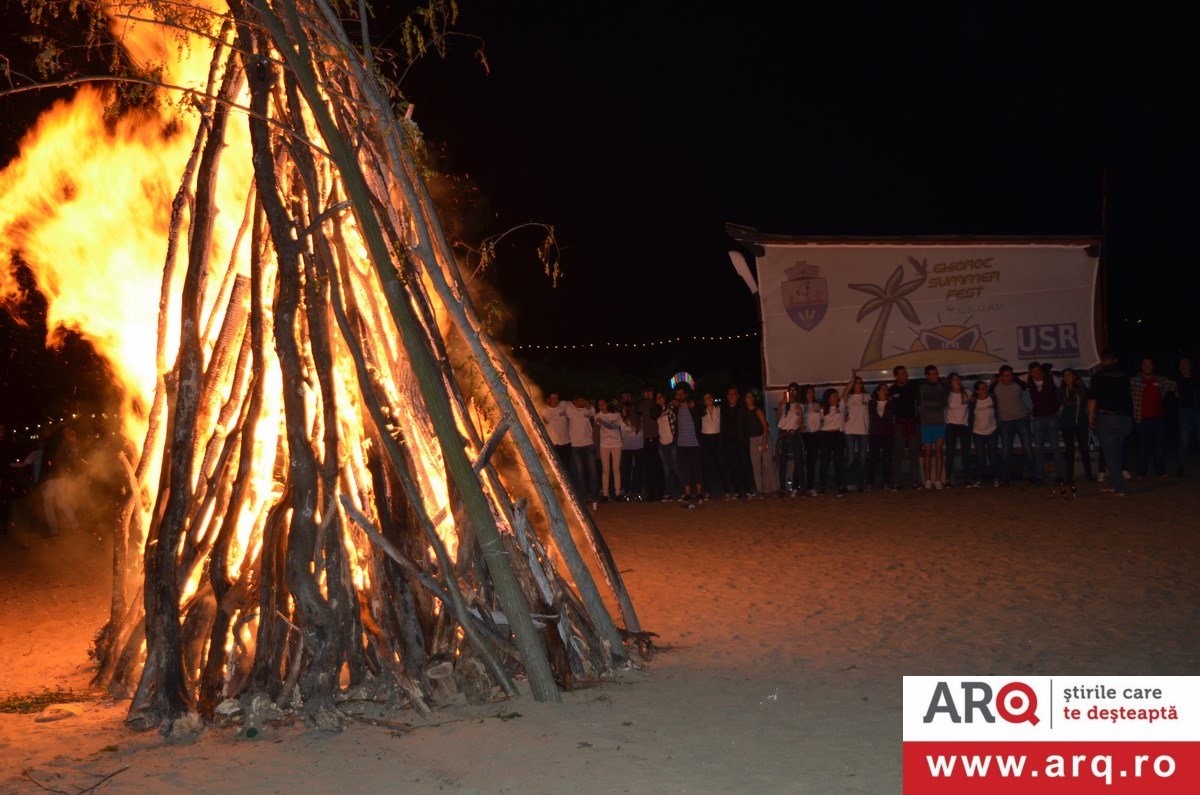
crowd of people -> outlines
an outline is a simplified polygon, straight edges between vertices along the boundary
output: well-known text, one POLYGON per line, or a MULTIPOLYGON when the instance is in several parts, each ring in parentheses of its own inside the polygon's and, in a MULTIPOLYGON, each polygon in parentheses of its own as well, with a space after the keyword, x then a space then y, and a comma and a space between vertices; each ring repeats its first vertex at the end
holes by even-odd
POLYGON ((1172 398, 1179 406, 1179 445, 1176 474, 1182 476, 1193 436, 1200 445, 1200 390, 1189 359, 1181 359, 1176 379, 1157 374, 1149 357, 1132 373, 1122 367, 1113 353, 1105 352, 1095 372, 1053 371, 1049 364, 1031 362, 1020 375, 1007 363, 988 378, 967 383, 957 372, 943 376, 935 365, 925 367, 922 380, 911 378, 905 366, 895 367, 892 380, 869 387, 853 369, 849 381, 840 388, 790 384, 769 418, 756 392, 729 388, 722 400, 712 392, 694 394, 682 386, 671 395, 647 387, 639 398, 628 392, 617 399, 576 397, 568 404, 549 392, 542 416, 559 458, 580 493, 594 506, 607 501, 679 501, 685 508, 701 507, 714 493, 728 499, 835 495, 876 490, 965 488, 1011 485, 1016 470, 1025 469, 1025 482, 1038 486, 1051 484, 1054 496, 1075 496, 1077 464, 1085 481, 1102 480, 1102 491, 1124 496, 1131 478, 1129 442, 1135 438, 1137 476, 1166 476, 1167 411, 1172 398), (1093 441, 1099 450, 1097 474, 1092 465, 1093 441), (1023 454, 1024 467, 1015 466, 1017 445, 1023 454))

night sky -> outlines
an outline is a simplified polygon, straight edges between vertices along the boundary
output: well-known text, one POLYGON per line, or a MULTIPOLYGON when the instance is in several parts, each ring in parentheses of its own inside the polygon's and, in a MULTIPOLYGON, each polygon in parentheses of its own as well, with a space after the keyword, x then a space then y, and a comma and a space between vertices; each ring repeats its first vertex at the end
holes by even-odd
MULTIPOLYGON (((671 335, 735 333, 756 328, 756 305, 728 262, 722 222, 731 221, 782 235, 886 235, 933 234, 1044 235, 1099 234, 1107 181, 1111 343, 1129 353, 1195 350, 1195 288, 1184 290, 1200 204, 1193 186, 1200 172, 1195 151, 1197 50, 1170 17, 1011 4, 922 11, 910 5, 811 4, 629 5, 526 2, 465 4, 459 29, 485 37, 491 76, 472 59, 474 41, 456 42, 447 61, 428 60, 412 71, 404 88, 417 105, 415 119, 446 154, 441 167, 470 175, 497 214, 489 232, 532 219, 554 223, 563 246, 564 279, 555 290, 540 276, 532 235, 500 260, 499 288, 518 313, 517 342, 641 341, 671 335)), ((678 363, 702 371, 713 356, 733 353, 696 346, 645 355, 651 368, 678 363)), ((751 345, 733 371, 747 380, 758 376, 757 347, 751 345)), ((642 354, 608 352, 634 365, 642 354)))
MULTIPOLYGON (((1200 74, 1188 26, 1162 12, 1010 4, 932 9, 893 4, 720 4, 637 3, 620 6, 526 0, 513 3, 463 1, 457 30, 484 38, 490 75, 473 56, 476 39, 452 38, 447 58, 419 61, 402 83, 441 170, 470 187, 468 206, 457 203, 462 235, 472 242, 527 221, 545 222, 557 229, 564 277, 553 288, 536 257, 539 234, 525 232, 500 247, 494 278, 515 319, 502 335, 512 343, 643 342, 668 336, 738 334, 757 328, 755 302, 728 262, 724 221, 791 235, 1098 235, 1107 193, 1110 343, 1127 354, 1156 353, 1165 367, 1176 352, 1195 350, 1193 246, 1199 211, 1195 74, 1200 74)), ((684 366, 714 381, 758 382, 758 343, 701 343, 638 351, 531 356, 529 368, 543 380, 569 381, 571 371, 586 367, 610 380, 661 378, 684 366)), ((380 6, 374 36, 394 48, 399 11, 380 6)), ((13 113, 0 128, 4 153, 9 155, 22 115, 13 113)))

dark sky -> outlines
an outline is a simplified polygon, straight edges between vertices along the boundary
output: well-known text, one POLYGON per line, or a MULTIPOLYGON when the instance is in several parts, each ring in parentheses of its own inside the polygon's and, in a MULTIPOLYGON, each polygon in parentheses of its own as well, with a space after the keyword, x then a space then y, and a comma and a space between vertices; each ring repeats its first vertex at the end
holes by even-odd
POLYGON ((1197 53, 1181 20, 1159 11, 1110 11, 1053 4, 964 4, 937 10, 904 4, 633 4, 465 2, 458 29, 486 38, 490 76, 472 59, 473 40, 453 42, 448 60, 425 60, 404 83, 428 140, 445 153, 442 168, 471 176, 496 214, 489 232, 534 219, 556 225, 566 276, 555 290, 541 277, 532 234, 500 257, 500 288, 519 313, 519 343, 652 339, 668 334, 731 333, 755 328, 755 305, 728 263, 722 222, 732 221, 781 234, 1099 234, 1106 169, 1109 210, 1108 269, 1114 300, 1111 340, 1122 348, 1168 353, 1195 345, 1194 324, 1186 321, 1196 289, 1177 289, 1190 267, 1197 214, 1197 53))
MULTIPOLYGON (((1051 235, 1099 233, 1107 184, 1110 342, 1128 354, 1196 352, 1194 242, 1200 212, 1197 93, 1198 53, 1183 19, 1163 10, 1106 10, 1047 3, 965 4, 939 8, 894 4, 641 3, 596 5, 573 2, 463 0, 457 30, 485 39, 490 76, 472 56, 478 41, 455 37, 446 58, 419 61, 402 83, 442 171, 469 177, 482 201, 465 218, 471 240, 532 220, 556 226, 565 277, 552 289, 534 253, 541 238, 529 231, 500 247, 496 273, 502 297, 517 313, 510 340, 517 343, 640 342, 665 337, 741 333, 757 327, 755 302, 729 265, 723 222, 732 221, 777 234, 918 235, 926 234, 1051 235)), ((751 384, 759 377, 757 344, 695 344, 633 352, 570 353, 543 359, 541 371, 565 373, 582 364, 641 375, 685 368, 751 384)), ((27 94, 0 116, 0 154, 7 156, 41 98, 27 94)), ((18 64, 32 56, 16 25, 0 33, 1 51, 18 64)), ((393 30, 400 11, 379 2, 376 39, 393 30)), ((4 17, 22 13, 15 0, 7 0, 4 17)))

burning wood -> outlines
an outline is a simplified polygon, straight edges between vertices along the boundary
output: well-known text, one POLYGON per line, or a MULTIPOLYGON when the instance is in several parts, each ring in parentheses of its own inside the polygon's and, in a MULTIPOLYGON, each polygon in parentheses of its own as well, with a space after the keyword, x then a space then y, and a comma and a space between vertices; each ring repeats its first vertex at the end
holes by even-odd
POLYGON ((183 53, 163 81, 187 88, 198 107, 181 121, 192 134, 163 137, 154 130, 182 120, 140 112, 100 138, 98 158, 158 156, 143 185, 147 230, 117 227, 103 258, 92 256, 90 239, 65 252, 59 218, 76 208, 72 199, 48 210, 29 182, 57 173, 40 148, 102 107, 102 96, 91 87, 47 118, 0 181, 0 242, 31 264, 60 322, 79 326, 113 362, 129 394, 128 498, 115 538, 112 616, 97 642, 99 684, 131 697, 130 724, 169 731, 237 698, 247 712, 293 708, 319 727, 341 726, 334 697, 348 689, 372 689, 423 708, 452 673, 478 698, 494 685, 515 695, 514 677, 523 673, 538 700, 558 700, 558 689, 595 680, 630 658, 592 574, 599 570, 619 605, 626 632, 641 636, 636 614, 605 543, 562 472, 518 373, 503 351, 482 332, 415 160, 410 123, 395 117, 387 88, 325 0, 231 0, 227 8, 152 3, 108 6, 113 25, 131 52, 183 53), (98 293, 80 297, 77 269, 131 290, 130 304, 100 306, 98 293), (163 178, 181 174, 168 214, 163 178), (143 315, 157 305, 157 333, 143 315), (175 48, 180 29, 190 32, 184 50, 175 48), (124 236, 148 238, 131 251, 124 236))

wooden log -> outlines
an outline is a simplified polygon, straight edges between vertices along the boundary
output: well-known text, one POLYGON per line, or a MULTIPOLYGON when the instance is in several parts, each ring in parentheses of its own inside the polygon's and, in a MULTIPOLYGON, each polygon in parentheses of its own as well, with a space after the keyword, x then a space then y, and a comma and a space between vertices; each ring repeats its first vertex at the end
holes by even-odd
MULTIPOLYGON (((622 610, 628 628, 640 628, 636 613, 606 544, 569 483, 554 463, 554 451, 517 373, 501 352, 496 351, 505 367, 504 377, 497 371, 480 334, 478 324, 460 281, 457 295, 445 278, 457 278, 457 272, 427 191, 409 154, 407 133, 391 114, 390 105, 371 74, 358 59, 326 0, 314 0, 333 32, 341 32, 342 51, 367 104, 375 109, 366 119, 380 125, 380 136, 393 165, 392 172, 396 188, 402 191, 417 221, 423 225, 426 235, 417 237, 414 248, 419 262, 435 263, 424 268, 442 302, 470 347, 483 375, 502 410, 511 411, 513 407, 508 394, 508 383, 518 390, 533 434, 538 440, 542 455, 559 477, 561 485, 587 537, 622 610)), ((521 422, 514 429, 514 440, 551 522, 551 532, 594 620, 608 639, 615 657, 624 658, 620 637, 600 597, 590 573, 580 557, 537 450, 533 446, 521 422)), ((396 240, 398 248, 408 249, 408 241, 396 240)))
POLYGON ((225 602, 234 584, 229 579, 229 548, 235 536, 238 520, 249 489, 254 463, 254 451, 258 419, 262 412, 264 371, 262 285, 261 264, 258 260, 259 242, 263 233, 261 215, 256 210, 252 239, 250 301, 250 348, 252 360, 249 393, 245 410, 245 418, 241 425, 238 468, 233 480, 232 490, 208 562, 208 578, 217 601, 217 608, 209 643, 209 654, 200 679, 198 707, 201 716, 211 720, 216 705, 220 702, 226 677, 226 640, 233 617, 233 609, 225 602))
POLYGON ((407 473, 408 467, 402 450, 389 433, 387 422, 379 402, 375 397, 371 378, 358 337, 351 327, 343 305, 343 299, 336 270, 330 273, 331 305, 345 344, 354 362, 362 399, 375 426, 376 436, 392 463, 392 471, 399 479, 422 530, 434 550, 443 571, 449 574, 446 581, 446 593, 455 614, 471 642, 499 683, 511 695, 517 694, 515 685, 503 669, 495 655, 466 616, 466 608, 456 583, 453 579, 454 566, 424 507, 418 490, 407 473))
POLYGON ((473 466, 474 473, 478 474, 487 467, 492 456, 499 445, 505 433, 513 423, 510 415, 504 415, 481 449, 473 466))
MULTIPOLYGON (((142 699, 135 699, 136 712, 131 714, 129 724, 138 729, 162 725, 168 733, 176 720, 192 708, 192 698, 183 669, 180 633, 176 552, 191 500, 196 417, 199 407, 202 384, 202 353, 199 336, 202 279, 207 269, 215 207, 215 191, 228 113, 227 105, 219 102, 213 110, 212 129, 201 156, 189 250, 189 262, 182 289, 181 327, 176 400, 171 421, 172 449, 168 467, 168 486, 162 520, 146 547, 147 667, 154 675, 150 682, 144 676, 138 690, 145 688, 142 699)), ((237 71, 232 60, 227 61, 220 96, 231 101, 235 92, 237 71)))
MULTIPOLYGON (((425 342, 420 338, 418 325, 392 262, 391 253, 376 219, 371 198, 356 156, 331 117, 315 76, 312 56, 293 0, 280 0, 279 5, 293 34, 262 0, 251 1, 298 82, 351 201, 370 258, 384 290, 385 296, 442 448, 444 466, 462 493, 499 596, 508 614, 535 698, 541 701, 561 701, 549 664, 515 577, 502 551, 499 533, 482 490, 461 445, 457 443, 458 433, 433 359, 425 342)), ((410 289, 420 289, 419 284, 410 283, 410 289)))
MULTIPOLYGON (((524 430, 523 423, 518 423, 512 431, 527 471, 535 486, 551 523, 551 533, 595 620, 609 639, 614 656, 624 659, 624 650, 618 633, 596 588, 590 573, 579 554, 542 462, 524 430)), ((416 261, 426 265, 424 271, 430 278, 442 302, 472 350, 476 362, 502 410, 513 411, 507 383, 521 389, 520 377, 511 372, 502 377, 492 362, 476 325, 472 323, 466 301, 452 292, 442 270, 451 270, 453 265, 440 264, 430 239, 445 241, 435 214, 426 210, 422 216, 428 235, 418 239, 414 247, 416 261)), ((428 198, 401 142, 404 134, 388 115, 377 113, 372 116, 377 120, 389 118, 387 131, 382 136, 395 165, 392 174, 397 188, 402 190, 411 207, 419 213, 425 210, 422 200, 428 198)), ((595 543, 600 534, 593 524, 589 528, 588 537, 622 609, 627 625, 638 626, 636 614, 616 568, 606 547, 595 543)), ((352 58, 349 62, 351 68, 358 68, 356 75, 369 100, 380 103, 382 98, 373 92, 374 82, 352 58)), ((586 529, 590 519, 578 498, 574 497, 576 515, 586 529)), ((560 474, 563 490, 570 499, 573 495, 569 480, 560 474)), ((329 19, 332 14, 323 0, 317 0, 317 5, 329 19)), ((553 457, 553 450, 546 438, 541 453, 553 457)), ((397 238, 393 241, 402 250, 407 250, 408 242, 397 238)), ((540 424, 535 415, 530 425, 535 428, 540 424)))
MULTIPOLYGON (((297 617, 303 643, 302 653, 309 656, 308 664, 299 666, 304 719, 322 728, 337 729, 342 722, 332 700, 337 681, 336 618, 317 580, 318 559, 321 554, 317 518, 319 494, 317 461, 309 440, 309 425, 296 320, 302 308, 301 251, 292 237, 294 224, 280 196, 273 167, 254 169, 258 192, 263 202, 277 260, 277 291, 274 306, 274 340, 284 386, 283 393, 284 423, 288 449, 288 474, 290 509, 284 577, 297 607, 297 617)), ((252 145, 259 162, 275 162, 265 121, 252 117, 250 121, 252 145)), ((250 66, 252 107, 259 103, 264 111, 270 85, 270 75, 250 66)))

